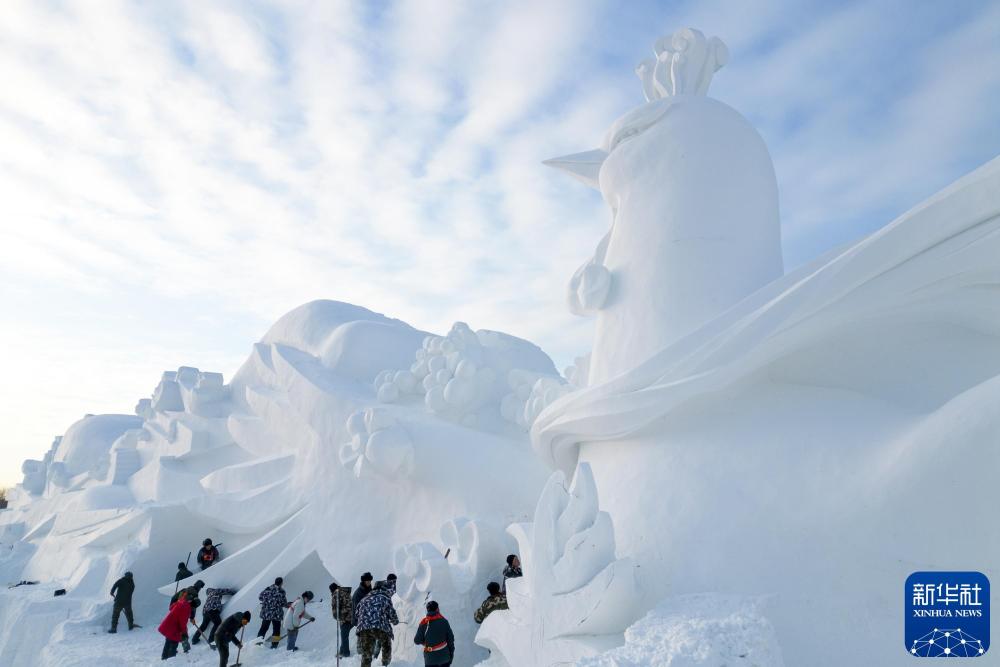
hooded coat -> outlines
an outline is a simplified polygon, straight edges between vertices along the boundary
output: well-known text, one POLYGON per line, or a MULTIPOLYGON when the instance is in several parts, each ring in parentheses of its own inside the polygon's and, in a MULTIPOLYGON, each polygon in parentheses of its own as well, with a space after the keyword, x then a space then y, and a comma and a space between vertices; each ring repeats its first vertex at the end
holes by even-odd
POLYGON ((276 584, 273 584, 262 591, 259 595, 259 601, 262 605, 261 618, 264 621, 281 621, 288 603, 285 590, 276 584))
POLYGON ((166 639, 176 642, 180 642, 185 633, 191 612, 191 606, 188 601, 182 599, 171 605, 170 610, 159 626, 158 630, 166 639))
POLYGON ((398 617, 392 603, 391 598, 394 592, 391 586, 377 588, 359 602, 356 611, 357 632, 374 629, 384 631, 390 638, 394 637, 392 626, 399 623, 398 617))

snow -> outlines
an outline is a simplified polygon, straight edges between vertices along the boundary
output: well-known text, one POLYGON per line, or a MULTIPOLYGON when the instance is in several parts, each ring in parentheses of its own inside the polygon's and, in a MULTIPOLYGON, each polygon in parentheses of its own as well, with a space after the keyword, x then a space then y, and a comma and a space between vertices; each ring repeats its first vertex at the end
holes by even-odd
MULTIPOLYGON (((561 376, 541 348, 511 335, 456 322, 447 332, 430 333, 357 305, 321 300, 297 307, 266 331, 233 377, 188 366, 165 371, 129 415, 90 415, 71 425, 42 458, 23 463, 24 478, 0 516, 0 580, 42 582, 0 592, 0 646, 0 664, 101 665, 158 663, 162 640, 155 631, 174 586, 175 565, 212 536, 224 558, 192 580, 237 590, 224 611, 257 610, 257 593, 281 575, 291 597, 308 589, 325 599, 330 581, 355 586, 362 571, 400 576, 394 603, 400 615, 394 664, 421 664, 411 640, 427 599, 438 600, 459 641, 455 667, 691 665, 892 664, 901 660, 902 584, 912 570, 974 569, 998 577, 1000 529, 988 512, 997 505, 1000 449, 988 447, 1000 425, 1000 312, 995 303, 1000 274, 1000 158, 980 168, 867 238, 782 276, 776 186, 767 147, 745 118, 705 94, 712 75, 729 57, 722 42, 687 28, 656 42, 656 58, 638 69, 648 101, 613 124, 600 148, 549 162, 601 191, 613 214, 612 228, 569 282, 570 310, 596 318, 595 345, 561 376), (109 588, 128 569, 136 575, 135 613, 144 629, 108 636, 109 588), (495 612, 479 627, 471 620, 491 581, 499 581, 506 554, 520 553, 526 576, 507 582, 510 610, 495 612), (976 528, 929 540, 927 526, 950 525, 956 516, 976 528)), ((325 603, 316 602, 298 654, 250 648, 245 664, 331 664, 334 627, 325 603)), ((178 662, 217 664, 202 645, 178 662)))
POLYGON ((767 601, 723 595, 702 594, 667 598, 625 632, 625 645, 596 657, 584 658, 576 663, 576 667, 701 667, 781 667, 784 663, 774 630, 760 609, 767 601))

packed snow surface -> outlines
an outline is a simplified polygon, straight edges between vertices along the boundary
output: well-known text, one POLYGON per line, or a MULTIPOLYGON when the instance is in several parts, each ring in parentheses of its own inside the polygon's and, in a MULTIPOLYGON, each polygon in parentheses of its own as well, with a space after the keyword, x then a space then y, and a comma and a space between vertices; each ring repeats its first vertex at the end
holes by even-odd
POLYGON ((780 667, 784 665, 773 627, 759 611, 763 601, 730 596, 700 594, 667 598, 625 632, 625 645, 596 657, 580 659, 576 667, 647 667, 651 665, 662 667, 780 667))

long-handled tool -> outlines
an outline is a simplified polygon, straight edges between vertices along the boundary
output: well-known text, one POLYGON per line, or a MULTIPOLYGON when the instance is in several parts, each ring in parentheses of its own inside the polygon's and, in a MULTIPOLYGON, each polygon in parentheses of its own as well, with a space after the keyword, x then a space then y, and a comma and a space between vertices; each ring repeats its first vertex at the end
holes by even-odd
POLYGON ((245 631, 246 626, 243 626, 241 630, 240 641, 240 645, 238 649, 237 659, 235 663, 228 667, 241 667, 240 659, 245 631))
POLYGON ((341 597, 338 590, 336 597, 336 603, 335 624, 337 635, 334 640, 337 644, 336 661, 336 666, 340 667, 341 652, 342 648, 341 644, 342 636, 342 632, 340 628, 341 620, 340 621, 341 613, 340 603, 341 601, 341 597))
MULTIPOLYGON (((255 642, 258 646, 262 645, 268 641, 270 641, 273 643, 277 643, 284 639, 288 636, 287 632, 282 635, 273 635, 270 639, 266 638, 260 638, 255 642)), ((313 619, 304 623, 296 628, 299 630, 309 624, 313 622, 313 619)))

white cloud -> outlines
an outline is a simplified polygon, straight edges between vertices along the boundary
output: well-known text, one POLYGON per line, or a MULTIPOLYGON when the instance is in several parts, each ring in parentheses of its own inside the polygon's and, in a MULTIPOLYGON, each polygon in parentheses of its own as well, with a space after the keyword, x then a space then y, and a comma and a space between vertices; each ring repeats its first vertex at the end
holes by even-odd
POLYGON ((126 410, 155 384, 160 369, 189 362, 230 371, 270 320, 312 298, 346 299, 441 332, 456 319, 529 337, 565 363, 588 346, 589 323, 569 316, 563 305, 564 281, 602 235, 608 220, 598 197, 539 165, 541 159, 594 146, 612 120, 642 98, 631 68, 661 32, 693 22, 730 43, 734 60, 717 78, 714 93, 754 118, 771 145, 781 182, 788 243, 794 260, 883 222, 884 208, 925 196, 1000 146, 989 110, 996 107, 1000 51, 994 40, 998 9, 987 6, 940 26, 931 8, 909 24, 896 24, 906 5, 857 3, 840 10, 791 2, 703 3, 665 7, 561 0, 475 3, 397 2, 383 8, 345 0, 264 5, 241 3, 38 3, 6 2, 0 29, 0 343, 18 352, 17 373, 29 382, 0 384, 0 418, 17 448, 4 450, 0 480, 14 481, 13 470, 83 411, 126 410), (72 388, 50 390, 71 376, 72 388))

